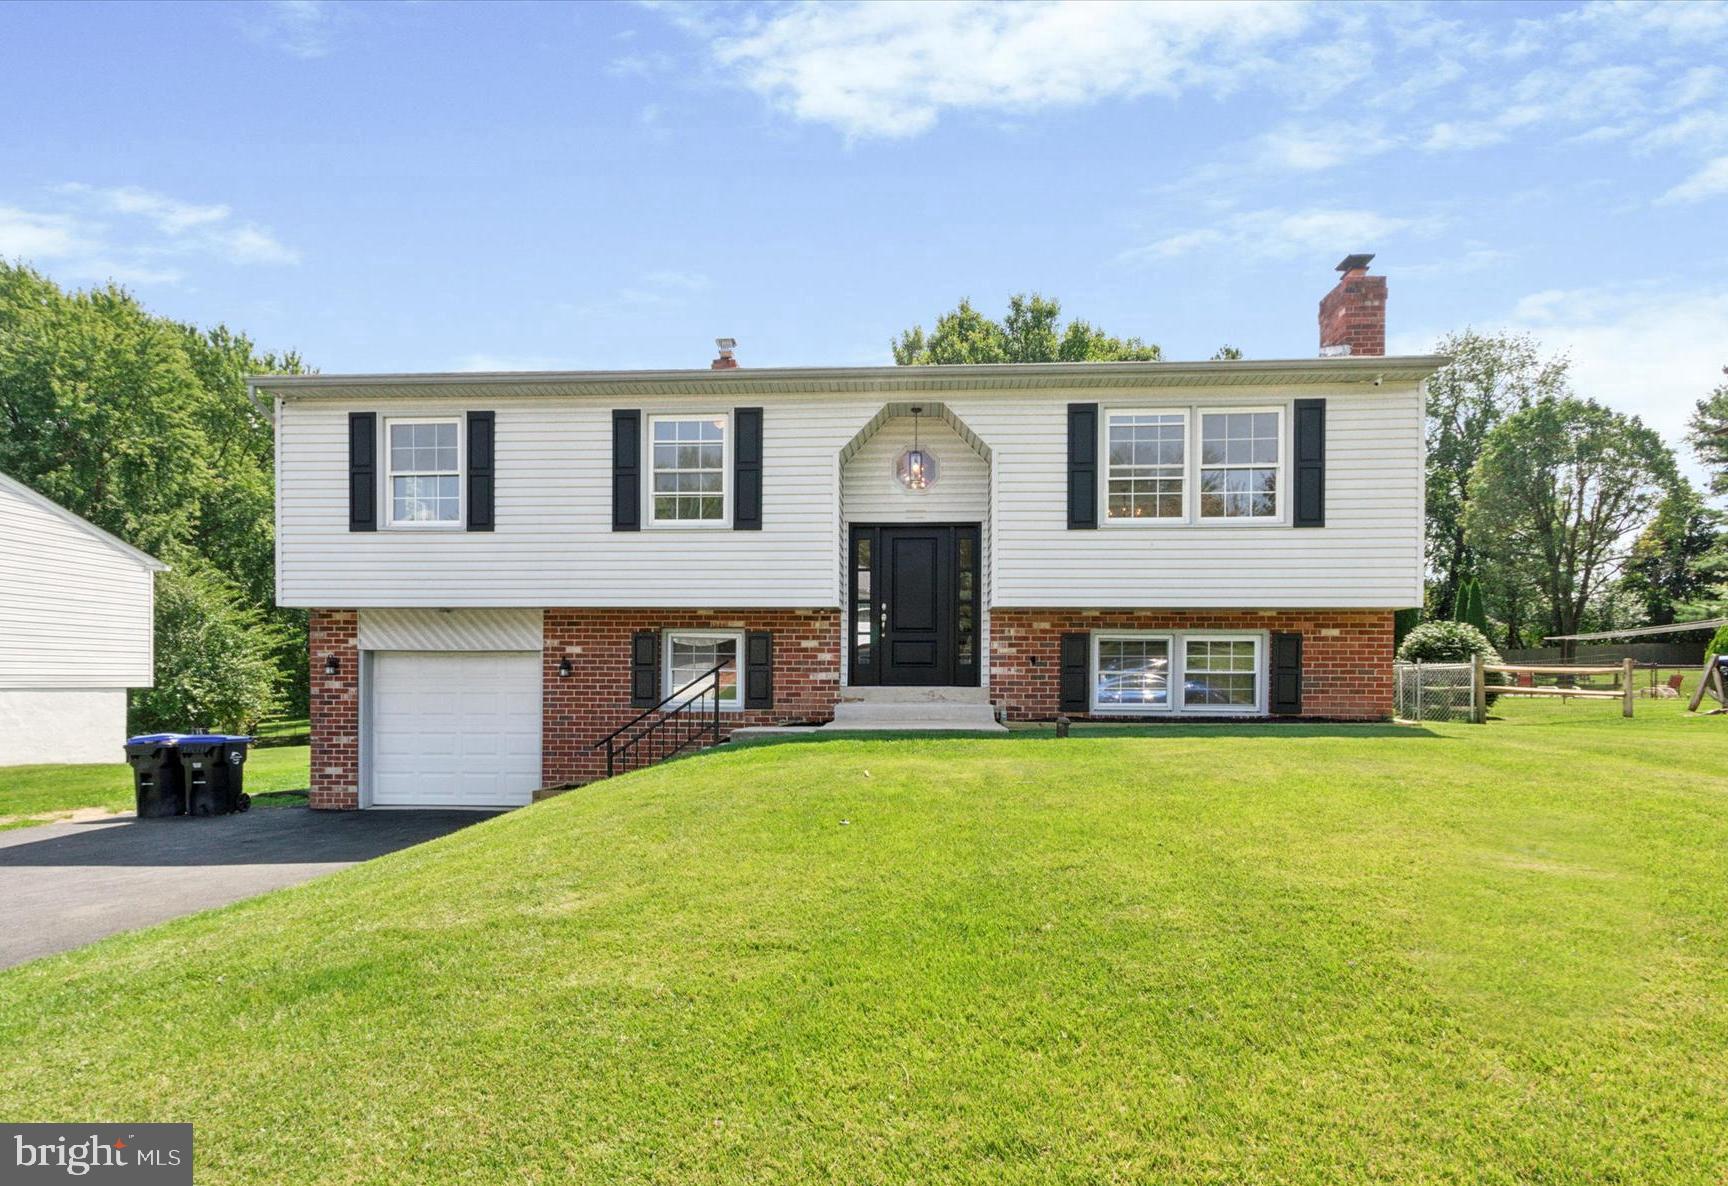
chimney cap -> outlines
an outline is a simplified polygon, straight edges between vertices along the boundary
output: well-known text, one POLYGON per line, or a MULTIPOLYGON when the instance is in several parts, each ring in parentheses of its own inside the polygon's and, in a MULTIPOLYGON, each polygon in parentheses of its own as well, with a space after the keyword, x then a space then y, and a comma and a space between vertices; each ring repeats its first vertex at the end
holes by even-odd
POLYGON ((720 337, 715 339, 715 343, 716 347, 723 351, 735 349, 737 344, 736 339, 729 337, 720 337))
POLYGON ((1341 273, 1345 273, 1357 270, 1365 270, 1369 264, 1376 256, 1372 253, 1358 253, 1348 255, 1336 266, 1336 270, 1341 273))

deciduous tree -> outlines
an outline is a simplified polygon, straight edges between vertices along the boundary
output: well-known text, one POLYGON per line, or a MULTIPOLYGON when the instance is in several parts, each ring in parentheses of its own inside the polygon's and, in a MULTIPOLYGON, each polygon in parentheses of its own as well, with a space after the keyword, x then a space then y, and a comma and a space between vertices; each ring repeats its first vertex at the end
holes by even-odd
POLYGON ((1679 479, 1673 454, 1657 435, 1637 418, 1616 413, 1592 401, 1569 397, 1540 399, 1508 417, 1488 434, 1471 478, 1465 524, 1467 545, 1490 565, 1535 573, 1549 634, 1573 633, 1592 600, 1621 572, 1637 536, 1679 479))
POLYGON ((1080 319, 1060 324, 1060 302, 1034 293, 1011 296, 1008 312, 1000 323, 978 312, 967 299, 937 318, 934 331, 927 335, 920 325, 902 332, 891 344, 897 365, 936 365, 1073 361, 1152 361, 1161 358, 1159 347, 1136 338, 1116 338, 1080 319))
MULTIPOLYGON (((1464 576, 1478 568, 1464 529, 1465 516, 1472 502, 1472 476, 1489 434, 1507 415, 1539 399, 1564 395, 1568 392, 1567 359, 1557 356, 1544 359, 1534 338, 1510 333, 1484 334, 1468 329, 1441 339, 1433 349, 1453 360, 1429 379, 1427 386, 1427 562, 1432 577, 1431 608, 1436 617, 1453 616, 1457 591, 1464 576)), ((1510 584, 1498 574, 1485 573, 1490 589, 1510 584)))

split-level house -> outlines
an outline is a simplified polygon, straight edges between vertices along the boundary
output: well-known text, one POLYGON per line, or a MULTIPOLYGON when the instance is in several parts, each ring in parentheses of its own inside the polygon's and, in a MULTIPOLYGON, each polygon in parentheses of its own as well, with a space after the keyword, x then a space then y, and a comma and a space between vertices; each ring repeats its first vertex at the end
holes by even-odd
POLYGON ((636 717, 671 713, 701 682, 702 710, 720 729, 826 722, 847 706, 922 688, 931 704, 974 701, 1002 720, 1385 719, 1392 709, 1393 612, 1422 600, 1423 382, 1443 359, 1384 356, 1386 282, 1355 255, 1321 305, 1321 356, 1299 360, 751 369, 723 354, 709 369, 625 372, 314 375, 255 379, 277 409, 279 601, 310 610, 314 807, 522 804, 540 787, 583 782, 605 774, 604 737, 636 717))

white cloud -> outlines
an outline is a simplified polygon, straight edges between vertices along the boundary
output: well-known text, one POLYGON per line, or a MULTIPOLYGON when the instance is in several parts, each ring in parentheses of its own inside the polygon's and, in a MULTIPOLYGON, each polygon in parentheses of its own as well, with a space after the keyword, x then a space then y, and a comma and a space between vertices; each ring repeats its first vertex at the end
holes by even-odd
POLYGON ((617 298, 620 303, 633 304, 662 304, 671 302, 709 288, 712 282, 706 274, 666 269, 646 271, 636 281, 619 292, 617 298))
POLYGON ((185 270, 175 262, 202 256, 236 264, 297 264, 300 255, 262 227, 235 220, 228 205, 192 203, 136 186, 104 187, 72 182, 53 188, 56 209, 30 210, 12 206, 0 207, 0 258, 15 257, 50 267, 58 275, 75 279, 142 284, 179 282, 185 270))
POLYGON ((1395 217, 1358 209, 1317 208, 1302 210, 1270 209, 1232 214, 1215 226, 1179 231, 1123 254, 1127 262, 1143 262, 1172 258, 1203 250, 1226 248, 1233 258, 1292 258, 1318 251, 1346 252, 1375 246, 1376 241, 1397 233, 1431 234, 1440 227, 1436 219, 1395 217))
POLYGON ((42 260, 60 259, 88 250, 90 246, 72 220, 60 215, 38 213, 11 207, 0 206, 0 259, 20 258, 42 260))
POLYGON ((1328 169, 1379 154, 1393 147, 1395 142, 1380 126, 1371 124, 1343 124, 1329 121, 1309 128, 1287 123, 1258 137, 1256 156, 1258 162, 1277 172, 1308 172, 1328 169))
POLYGON ((1292 37, 1309 23, 1309 9, 1259 0, 1230 6, 1203 2, 1066 4, 1045 0, 999 5, 970 0, 953 3, 813 3, 806 0, 713 41, 714 59, 736 70, 745 84, 800 120, 829 124, 857 137, 905 137, 927 131, 945 111, 1017 112, 1150 94, 1175 95, 1192 88, 1223 94, 1261 67, 1260 51, 1292 37))
MULTIPOLYGON (((1477 324, 1479 329, 1500 328, 1532 334, 1549 353, 1566 353, 1572 360, 1573 387, 1579 394, 1640 417, 1681 451, 1690 468, 1690 457, 1682 447, 1686 422, 1696 402, 1721 381, 1721 368, 1728 363, 1728 289, 1675 292, 1654 286, 1617 289, 1551 289, 1525 295, 1500 322, 1477 324)), ((1432 348, 1439 332, 1395 334, 1388 345, 1392 353, 1421 353, 1432 348)))
POLYGON ((1679 444, 1695 402, 1720 381, 1721 369, 1728 361, 1728 290, 1675 293, 1654 289, 1548 291, 1532 295, 1517 303, 1510 320, 1511 328, 1531 331, 1551 349, 1568 351, 1573 361, 1574 384, 1579 393, 1639 415, 1673 444, 1679 444))
POLYGON ((294 57, 310 59, 326 56, 332 51, 337 28, 346 18, 347 12, 331 0, 268 0, 268 3, 255 3, 242 6, 242 26, 247 36, 257 43, 275 48, 294 57))
POLYGON ((1722 156, 1711 161, 1691 177, 1667 191, 1658 201, 1664 203, 1688 203, 1715 197, 1728 196, 1728 156, 1722 156))

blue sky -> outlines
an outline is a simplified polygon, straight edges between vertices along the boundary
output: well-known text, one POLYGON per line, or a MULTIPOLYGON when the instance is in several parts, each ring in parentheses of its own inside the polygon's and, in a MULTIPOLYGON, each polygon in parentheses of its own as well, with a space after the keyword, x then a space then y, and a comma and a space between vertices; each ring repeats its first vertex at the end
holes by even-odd
POLYGON ((1644 415, 1672 438, 1728 360, 1728 5, 974 5, 358 4, 300 3, 0 5, 0 256, 26 259, 71 286, 117 278, 159 311, 204 323, 225 321, 326 371, 705 366, 715 335, 737 336, 743 365, 888 363, 890 336, 968 296, 991 312, 1020 289, 1059 296, 1069 314, 1160 343, 1173 358, 1205 357, 1226 340, 1261 358, 1315 354, 1314 308, 1342 254, 1367 249, 1390 279, 1392 348, 1418 351, 1452 327, 1520 327, 1573 354, 1582 391, 1644 415))

